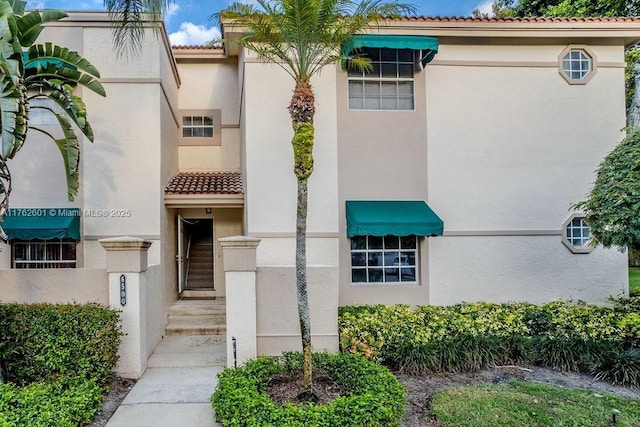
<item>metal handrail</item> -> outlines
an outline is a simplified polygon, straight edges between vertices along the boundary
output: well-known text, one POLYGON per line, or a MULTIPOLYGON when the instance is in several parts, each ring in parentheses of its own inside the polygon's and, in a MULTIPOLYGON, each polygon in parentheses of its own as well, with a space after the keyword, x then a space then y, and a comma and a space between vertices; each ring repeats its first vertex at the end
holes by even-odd
POLYGON ((189 234, 189 238, 188 238, 186 254, 185 259, 186 263, 185 270, 185 279, 184 277, 185 285, 186 289, 189 275, 190 257, 191 243, 192 237, 190 232, 189 234))

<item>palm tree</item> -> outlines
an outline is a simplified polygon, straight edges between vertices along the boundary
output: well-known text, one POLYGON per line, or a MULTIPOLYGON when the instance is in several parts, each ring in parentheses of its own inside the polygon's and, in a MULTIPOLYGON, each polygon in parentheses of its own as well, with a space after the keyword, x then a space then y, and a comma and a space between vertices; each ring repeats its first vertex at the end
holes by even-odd
MULTIPOLYGON (((93 133, 87 118, 86 108, 81 98, 73 94, 74 87, 81 85, 105 97, 105 90, 98 81, 99 73, 97 69, 77 53, 50 43, 34 44, 43 29, 43 23, 57 21, 67 16, 64 12, 54 10, 32 11, 25 14, 25 2, 20 0, 0 0, 0 20, 8 25, 0 26, 0 111, 1 128, 0 149, 0 222, 7 213, 11 188, 11 177, 7 162, 17 154, 24 143, 29 129, 41 132, 53 140, 61 153, 67 177, 68 198, 71 202, 77 193, 79 165, 79 141, 72 123, 92 142, 93 133), (60 139, 44 129, 29 126, 29 109, 42 109, 50 112, 56 119, 63 135, 60 139)), ((0 227, 0 240, 6 238, 0 227)))
POLYGON ((263 61, 278 65, 295 81, 295 87, 288 108, 293 130, 294 173, 297 179, 296 258, 296 278, 297 300, 303 352, 303 386, 305 393, 310 393, 312 380, 310 317, 307 292, 306 253, 307 183, 313 171, 315 95, 310 80, 326 66, 341 60, 349 60, 349 65, 362 69, 370 69, 370 61, 364 57, 345 58, 340 50, 355 35, 363 32, 373 25, 380 24, 387 18, 414 13, 414 6, 396 1, 366 0, 257 0, 258 7, 235 2, 216 16, 219 22, 228 21, 245 30, 238 39, 225 41, 253 50, 263 61))

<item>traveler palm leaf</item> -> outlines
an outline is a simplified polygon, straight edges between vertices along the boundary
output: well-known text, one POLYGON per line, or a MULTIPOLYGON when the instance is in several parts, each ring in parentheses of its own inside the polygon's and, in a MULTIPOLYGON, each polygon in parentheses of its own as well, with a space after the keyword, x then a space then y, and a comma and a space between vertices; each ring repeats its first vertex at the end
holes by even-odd
MULTIPOLYGON (((73 95, 74 88, 82 86, 104 97, 105 90, 98 80, 99 72, 90 62, 77 53, 51 43, 35 44, 44 23, 56 21, 68 15, 62 12, 53 10, 33 11, 25 14, 25 2, 18 0, 0 0, 0 114, 2 135, 0 141, 0 222, 7 212, 11 187, 11 175, 7 164, 19 151, 24 144, 28 129, 34 129, 50 137, 61 152, 67 180, 68 199, 72 201, 77 193, 80 150, 76 127, 91 141, 95 138, 87 118, 86 106, 80 97, 73 95), (39 109, 52 114, 59 128, 58 132, 29 126, 29 104, 34 110, 39 109)), ((5 237, 0 228, 0 240, 5 237)))

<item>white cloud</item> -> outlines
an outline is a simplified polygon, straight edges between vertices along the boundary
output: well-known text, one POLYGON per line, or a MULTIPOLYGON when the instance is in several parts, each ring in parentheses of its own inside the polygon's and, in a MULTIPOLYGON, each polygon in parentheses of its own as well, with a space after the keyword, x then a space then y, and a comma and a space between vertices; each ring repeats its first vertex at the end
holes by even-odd
POLYGON ((219 39, 221 35, 219 29, 215 27, 208 28, 203 25, 197 25, 190 22, 183 22, 180 26, 180 30, 169 35, 169 38, 172 45, 202 45, 213 40, 219 39))
POLYGON ((170 3, 166 11, 165 10, 164 18, 165 22, 167 22, 180 11, 180 6, 176 3, 170 3))
POLYGON ((484 1, 483 1, 479 4, 473 9, 477 9, 482 13, 486 13, 490 16, 493 16, 492 9, 493 0, 486 0, 484 1))

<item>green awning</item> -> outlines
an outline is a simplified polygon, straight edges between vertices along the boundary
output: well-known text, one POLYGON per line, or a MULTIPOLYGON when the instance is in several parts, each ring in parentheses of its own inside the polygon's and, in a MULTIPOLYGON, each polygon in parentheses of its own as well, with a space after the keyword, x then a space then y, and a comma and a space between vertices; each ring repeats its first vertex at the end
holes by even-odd
POLYGON ((442 220, 437 215, 424 201, 346 201, 347 237, 363 235, 383 236, 387 235, 402 236, 412 235, 423 236, 434 236, 443 234, 444 225, 442 220))
POLYGON ((80 240, 80 210, 77 208, 11 208, 8 212, 4 220, 0 225, 10 240, 18 239, 21 240, 40 240, 67 239, 80 240))
POLYGON ((365 47, 374 48, 409 49, 423 52, 419 59, 423 66, 430 62, 438 51, 439 46, 439 42, 437 38, 425 36, 393 35, 369 34, 355 35, 343 46, 342 52, 345 57, 353 50, 365 47))

